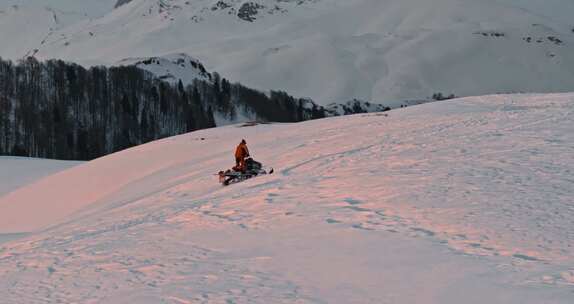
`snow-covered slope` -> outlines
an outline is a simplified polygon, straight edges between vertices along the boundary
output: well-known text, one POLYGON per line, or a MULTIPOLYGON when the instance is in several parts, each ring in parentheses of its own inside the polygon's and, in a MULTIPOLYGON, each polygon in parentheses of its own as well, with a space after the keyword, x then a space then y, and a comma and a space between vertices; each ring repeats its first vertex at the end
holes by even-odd
POLYGON ((147 71, 153 74, 158 78, 173 84, 177 84, 181 80, 183 85, 192 84, 195 79, 209 81, 212 77, 198 60, 189 56, 186 54, 169 54, 164 56, 158 57, 132 58, 124 59, 114 64, 118 66, 134 66, 147 71))
MULTIPOLYGON (((19 10, 25 11, 32 8, 42 8, 59 12, 68 15, 81 15, 88 18, 98 18, 112 11, 117 0, 99 0, 95 1, 91 0, 4 0, 0 2, 0 10, 18 9, 19 10)), ((33 20, 28 20, 30 26, 37 25, 33 20)))
POLYGON ((258 125, 249 127, 233 126, 199 131, 129 149, 67 170, 0 199, 0 232, 34 232, 25 238, 0 245, 0 298, 10 303, 94 302, 127 303, 571 303, 574 280, 574 209, 571 202, 574 195, 574 94, 486 96, 445 101, 377 114, 363 114, 291 124, 258 125), (246 139, 254 158, 276 168, 276 173, 226 187, 219 186, 215 172, 233 165, 233 147, 242 138, 246 139))
POLYGON ((4 195, 9 192, 13 191, 22 186, 28 185, 42 178, 63 170, 70 168, 79 164, 81 162, 69 161, 63 161, 42 159, 38 159, 18 157, 12 157, 0 156, 0 185, 0 196, 4 195))
MULTIPOLYGON (((23 35, 8 46, 2 43, 0 56, 19 58, 31 50, 38 49, 37 57, 46 58, 62 58, 86 64, 113 64, 125 58, 159 56, 175 53, 187 53, 203 62, 208 70, 217 71, 227 78, 261 90, 282 89, 296 96, 310 97, 322 104, 346 102, 355 98, 397 106, 403 100, 428 99, 433 93, 454 94, 459 96, 489 93, 570 91, 574 89, 574 22, 571 18, 574 3, 570 0, 537 1, 533 0, 333 0, 286 1, 269 0, 134 0, 97 19, 84 21, 55 32, 42 44, 42 36, 23 35)), ((14 31, 1 26, 0 33, 4 38, 14 31)), ((44 24, 37 23, 39 28, 47 28, 44 24)))
MULTIPOLYGON (((79 162, 28 158, 18 157, 12 157, 0 156, 0 197, 21 187, 29 185, 40 179, 72 167, 79 164, 79 162)), ((26 236, 22 233, 8 234, 0 232, 0 243, 26 236)))
POLYGON ((63 37, 55 32, 81 21, 87 21, 104 15, 112 11, 114 0, 100 0, 96 1, 88 0, 2 0, 0 4, 0 39, 2 43, 0 47, 0 57, 8 58, 16 60, 28 56, 36 55, 37 51, 48 41, 62 41, 63 37))

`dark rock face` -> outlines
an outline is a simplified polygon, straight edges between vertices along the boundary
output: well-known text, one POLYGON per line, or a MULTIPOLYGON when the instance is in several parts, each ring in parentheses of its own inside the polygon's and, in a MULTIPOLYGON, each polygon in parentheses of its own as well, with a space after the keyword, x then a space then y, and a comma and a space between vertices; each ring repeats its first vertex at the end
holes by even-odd
POLYGON ((375 112, 383 112, 391 110, 391 108, 380 104, 375 104, 368 102, 354 99, 345 103, 334 103, 330 104, 325 107, 325 111, 327 116, 333 116, 348 115, 364 113, 375 112))
POLYGON ((479 31, 481 32, 477 32, 473 33, 476 35, 480 35, 485 37, 489 37, 500 38, 506 37, 506 35, 504 32, 490 31, 479 31))
POLYGON ((212 12, 213 11, 218 10, 222 10, 231 7, 232 5, 226 2, 222 1, 219 1, 211 7, 212 12))
POLYGON ((263 9, 265 7, 264 6, 257 3, 251 2, 245 2, 239 9, 238 14, 237 16, 241 19, 246 21, 251 22, 255 21, 259 9, 263 9))

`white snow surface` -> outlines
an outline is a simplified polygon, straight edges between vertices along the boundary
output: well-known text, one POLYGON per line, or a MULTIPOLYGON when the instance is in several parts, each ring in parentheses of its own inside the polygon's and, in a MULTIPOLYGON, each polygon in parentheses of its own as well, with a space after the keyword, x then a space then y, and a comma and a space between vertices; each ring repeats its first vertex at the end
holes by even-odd
MULTIPOLYGON (((63 161, 20 157, 0 156, 0 197, 21 187, 29 185, 43 178, 72 167, 81 163, 74 161, 63 161)), ((25 236, 21 233, 7 234, 0 232, 0 243, 25 236)))
POLYGON ((186 53, 200 60, 211 71, 216 71, 227 78, 264 91, 275 89, 284 90, 295 96, 309 97, 321 104, 340 103, 356 98, 396 107, 401 101, 427 99, 434 93, 453 94, 461 96, 501 93, 574 91, 574 22, 571 17, 574 7, 572 0, 318 0, 296 1, 261 0, 134 0, 98 18, 89 18, 55 30, 43 40, 48 27, 40 16, 0 17, 0 38, 11 43, 0 46, 0 57, 19 58, 31 52, 42 58, 60 58, 88 65, 99 64, 112 65, 125 58, 161 56, 174 53, 186 53), (258 3, 256 14, 239 19, 239 11, 246 2, 258 3), (20 32, 25 19, 26 33, 20 32))
POLYGON ((44 159, 4 156, 0 156, 0 197, 20 187, 28 185, 42 178, 70 168, 81 163, 77 161, 64 161, 44 159))
MULTIPOLYGON (((0 9, 5 9, 10 8, 15 9, 41 8, 49 9, 74 14, 81 15, 92 18, 100 17, 112 11, 118 0, 38 0, 2 0, 0 3, 0 9)), ((34 21, 30 20, 28 21, 32 22, 34 21)))
POLYGON ((115 0, 1 0, 0 5, 0 39, 2 43, 0 47, 0 57, 16 60, 29 56, 35 56, 40 48, 49 41, 64 41, 65 37, 59 34, 58 31, 79 22, 91 22, 92 19, 100 17, 112 11, 115 0))
POLYGON ((574 296, 574 103, 574 93, 543 95, 498 95, 450 100, 381 113, 362 114, 290 124, 270 124, 247 127, 232 126, 203 130, 146 144, 85 163, 0 198, 0 233, 30 232, 26 237, 0 245, 0 298, 8 303, 473 303, 572 303, 574 296), (277 172, 223 188, 214 173, 233 164, 233 150, 240 139, 245 138, 254 157, 277 172))

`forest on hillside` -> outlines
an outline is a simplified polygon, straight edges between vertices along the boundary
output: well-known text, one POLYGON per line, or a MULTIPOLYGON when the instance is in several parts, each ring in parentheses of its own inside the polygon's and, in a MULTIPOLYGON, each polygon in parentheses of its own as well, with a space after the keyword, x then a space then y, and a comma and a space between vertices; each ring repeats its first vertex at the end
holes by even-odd
POLYGON ((226 117, 233 117, 238 108, 253 114, 259 121, 292 122, 325 117, 325 109, 306 99, 294 98, 284 92, 276 91, 266 94, 238 84, 233 84, 215 73, 210 81, 196 80, 193 84, 185 86, 181 81, 174 85, 156 78, 153 74, 133 66, 110 67, 98 66, 87 69, 79 65, 58 60, 42 62, 30 57, 15 63, 0 59, 0 154, 7 155, 76 160, 88 160, 157 139, 215 126, 214 114, 218 113, 226 117))

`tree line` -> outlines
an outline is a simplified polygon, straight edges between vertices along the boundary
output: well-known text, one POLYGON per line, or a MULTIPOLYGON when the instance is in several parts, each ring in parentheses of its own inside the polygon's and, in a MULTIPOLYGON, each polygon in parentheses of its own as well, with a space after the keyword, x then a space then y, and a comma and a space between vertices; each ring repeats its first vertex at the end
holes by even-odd
POLYGON ((214 113, 232 118, 237 114, 238 108, 251 113, 261 121, 292 122, 325 117, 325 110, 308 100, 295 98, 283 92, 275 91, 267 94, 230 82, 216 74, 210 81, 196 80, 193 84, 185 85, 180 81, 174 85, 156 78, 153 74, 133 66, 109 67, 99 66, 88 69, 76 64, 57 60, 41 62, 31 56, 16 63, 0 59, 0 154, 7 155, 76 160, 88 160, 154 140, 205 128, 216 127, 214 113))

